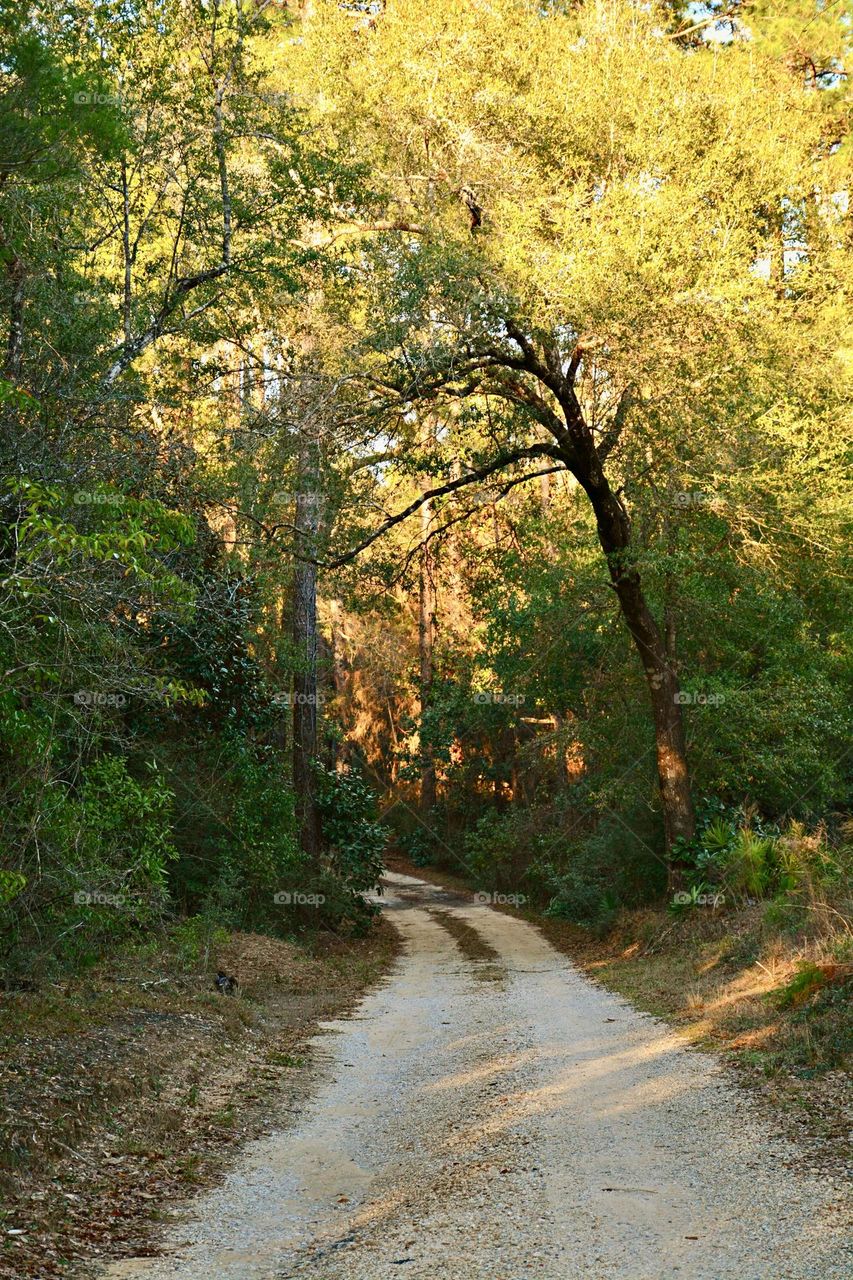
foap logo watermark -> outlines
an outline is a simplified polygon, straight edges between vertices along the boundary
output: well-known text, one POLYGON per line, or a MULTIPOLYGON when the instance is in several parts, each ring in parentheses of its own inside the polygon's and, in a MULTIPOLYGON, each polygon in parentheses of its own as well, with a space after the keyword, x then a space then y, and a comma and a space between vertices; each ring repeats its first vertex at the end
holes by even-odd
POLYGON ((472 696, 474 702, 478 704, 490 704, 514 706, 519 706, 523 704, 525 700, 525 694, 516 694, 500 691, 477 691, 472 696))
POLYGON ((714 495, 701 491, 677 491, 672 494, 672 502, 675 506, 683 508, 710 506, 714 500, 714 495))
POLYGON ((286 491, 276 491, 272 496, 272 500, 275 504, 284 506, 296 503, 311 508, 317 508, 320 503, 320 496, 317 492, 284 490, 286 491))
POLYGON ((327 698, 322 692, 312 693, 295 692, 285 692, 274 695, 272 701, 274 705, 288 708, 303 705, 320 706, 324 704, 327 698))
POLYGON ((697 906, 710 906, 716 909, 725 904, 725 895, 721 893, 700 893, 695 895, 685 891, 679 891, 674 894, 673 903, 680 906, 692 905, 697 906))
POLYGON ((91 89, 79 90, 74 95, 74 103, 78 105, 113 106, 121 106, 123 99, 121 93, 107 92, 91 89))
POLYGON ((679 691, 674 695, 673 700, 677 705, 714 706, 718 706, 722 705, 725 699, 723 694, 719 693, 694 693, 683 691, 679 691))
POLYGON ((89 690, 79 690, 74 692, 73 698, 76 705, 90 707, 122 708, 127 705, 128 699, 126 694, 119 692, 108 692, 89 690))
POLYGON ((74 493, 73 498, 75 505, 121 506, 128 500, 123 494, 98 491, 79 490, 74 493))
POLYGON ((326 900, 325 895, 321 894, 290 890, 276 892, 272 898, 276 905, 292 906, 290 905, 316 907, 324 904, 326 900))
POLYGON ((527 896, 519 894, 507 894, 492 892, 478 891, 473 896, 474 902, 481 905, 508 906, 519 908, 527 902, 527 896))
POLYGON ((122 894, 115 894, 98 891, 79 890, 74 893, 73 900, 75 905, 82 906, 106 906, 120 908, 125 906, 127 902, 126 896, 122 894))

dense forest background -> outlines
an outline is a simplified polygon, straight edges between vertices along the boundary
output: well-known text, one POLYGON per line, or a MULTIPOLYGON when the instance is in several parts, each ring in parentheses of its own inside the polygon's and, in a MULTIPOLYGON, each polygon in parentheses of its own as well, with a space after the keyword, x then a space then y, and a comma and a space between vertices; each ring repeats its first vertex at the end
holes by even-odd
POLYGON ((582 924, 604 929, 621 908, 670 897, 683 911, 718 898, 764 900, 780 927, 807 931, 844 912, 850 871, 849 615, 851 280, 850 13, 845 3, 731 4, 340 2, 0 3, 0 436, 2 495, 0 970, 6 981, 92 962, 107 946, 177 918, 188 935, 218 924, 276 930, 363 930, 386 843, 582 924))

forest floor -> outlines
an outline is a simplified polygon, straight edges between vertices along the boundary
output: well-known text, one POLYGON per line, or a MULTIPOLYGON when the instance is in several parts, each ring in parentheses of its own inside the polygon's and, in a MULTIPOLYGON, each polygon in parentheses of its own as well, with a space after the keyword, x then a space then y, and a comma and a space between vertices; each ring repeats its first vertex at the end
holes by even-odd
POLYGON ((365 997, 354 1012, 311 1042, 317 1068, 313 1089, 295 1113, 280 1116, 274 1131, 246 1145, 220 1186, 201 1194, 164 1232, 161 1256, 126 1259, 96 1273, 110 1280, 373 1280, 405 1274, 414 1280, 765 1280, 848 1280, 853 1266, 844 1178, 812 1164, 810 1149, 787 1138, 750 1093, 734 1082, 717 1055, 688 1050, 677 1032, 584 976, 528 922, 491 909, 464 893, 392 872, 386 878, 385 914, 405 944, 387 979, 365 997))
MULTIPOLYGON (((853 978, 851 966, 832 963, 830 941, 805 942, 767 931, 762 921, 763 909, 760 905, 721 913, 700 909, 676 918, 664 908, 624 911, 614 928, 601 938, 579 927, 526 910, 498 909, 530 921, 589 977, 630 1000, 638 1009, 667 1020, 686 1044, 718 1053, 738 1083, 754 1093, 758 1102, 790 1138, 808 1146, 812 1165, 842 1173, 853 1168, 853 978), (797 982, 805 964, 814 972, 811 985, 797 982)), ((470 896, 470 883, 445 870, 417 867, 398 856, 391 862, 395 869, 470 896)))
POLYGON ((193 965, 172 944, 120 955, 87 974, 31 992, 0 994, 0 1206, 0 1276, 14 1280, 63 1276, 94 1260, 156 1253, 156 1233, 174 1216, 176 1203, 214 1181, 242 1144, 298 1112, 308 1087, 313 1052, 305 1046, 321 1020, 341 1015, 387 970, 399 947, 397 935, 384 921, 367 939, 342 941, 325 934, 310 947, 247 933, 233 933, 193 965), (219 966, 239 978, 239 994, 232 998, 213 991, 213 976, 219 966))

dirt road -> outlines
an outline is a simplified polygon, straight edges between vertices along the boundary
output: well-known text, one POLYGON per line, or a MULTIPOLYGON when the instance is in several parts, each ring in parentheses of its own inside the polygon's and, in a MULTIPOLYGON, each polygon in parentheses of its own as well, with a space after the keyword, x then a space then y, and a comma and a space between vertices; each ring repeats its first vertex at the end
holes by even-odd
POLYGON ((113 1264, 104 1275, 116 1280, 377 1280, 399 1276, 417 1280, 845 1280, 853 1276, 853 1248, 842 1186, 803 1172, 792 1148, 763 1121, 713 1057, 685 1050, 669 1029, 588 982, 527 923, 396 873, 386 880, 386 911, 405 939, 405 955, 388 981, 365 999, 352 1019, 329 1026, 317 1042, 325 1061, 314 1094, 292 1124, 250 1145, 222 1187, 197 1199, 191 1216, 172 1232, 166 1257, 113 1264))

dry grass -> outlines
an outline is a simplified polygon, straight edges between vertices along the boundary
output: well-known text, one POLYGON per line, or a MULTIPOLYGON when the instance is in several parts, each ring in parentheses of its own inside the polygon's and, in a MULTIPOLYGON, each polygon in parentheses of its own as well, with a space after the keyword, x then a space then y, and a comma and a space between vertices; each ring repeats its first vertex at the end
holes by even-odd
POLYGON ((0 1001, 0 1085, 4 1103, 0 1189, 3 1195, 0 1276, 53 1278, 73 1272, 82 1262, 156 1252, 156 1223, 175 1215, 174 1203, 217 1176, 238 1143, 284 1120, 298 1106, 307 1086, 309 1057, 304 1045, 320 1019, 341 1015, 389 965, 398 948, 395 934, 382 924, 365 940, 344 942, 325 937, 314 951, 260 935, 237 933, 209 957, 205 968, 188 971, 171 948, 124 955, 93 973, 31 994, 4 995, 0 1001), (211 981, 219 965, 240 978, 238 997, 217 995, 211 981))

